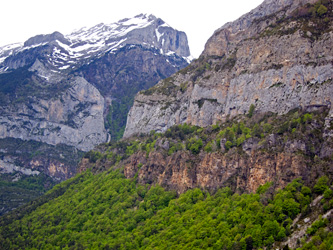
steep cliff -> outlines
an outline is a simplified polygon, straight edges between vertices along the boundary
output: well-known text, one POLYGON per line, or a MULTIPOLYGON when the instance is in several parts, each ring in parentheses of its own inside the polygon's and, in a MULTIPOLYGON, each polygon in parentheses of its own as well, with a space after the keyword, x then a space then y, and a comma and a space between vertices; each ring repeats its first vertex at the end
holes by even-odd
POLYGON ((83 66, 77 70, 91 83, 98 88, 105 98, 105 126, 111 136, 111 140, 117 140, 121 138, 125 128, 128 112, 133 103, 134 97, 140 90, 147 89, 155 85, 160 80, 169 76, 188 65, 187 61, 175 54, 166 56, 160 53, 158 49, 154 48, 150 48, 140 45, 126 45, 114 53, 110 53, 96 60, 88 65, 83 66))
POLYGON ((86 151, 107 140, 107 132, 112 133, 111 138, 124 127, 128 110, 136 93, 142 89, 146 89, 156 84, 159 80, 168 76, 187 65, 190 55, 185 33, 175 30, 160 19, 152 15, 141 15, 130 18, 124 19, 110 25, 100 24, 90 28, 84 28, 65 36, 58 32, 47 35, 38 35, 29 39, 23 44, 18 44, 11 46, 5 46, 0 49, 0 111, 0 138, 16 138, 24 140, 32 140, 52 145, 63 144, 74 147, 79 150, 86 151), (110 129, 117 117, 118 127, 110 129))
POLYGON ((9 106, 1 107, 0 130, 0 138, 7 138, 7 137, 39 141, 54 145, 61 143, 72 146, 84 151, 91 150, 93 146, 106 141, 106 132, 104 126, 103 110, 104 108, 104 99, 96 88, 81 77, 76 77, 66 83, 71 86, 58 96, 56 96, 46 99, 33 96, 25 98, 25 102, 19 102, 9 106))
POLYGON ((332 60, 333 56, 332 9, 332 1, 264 1, 259 7, 232 23, 227 24, 215 32, 208 41, 201 57, 193 62, 188 67, 148 90, 139 93, 129 114, 124 137, 138 133, 151 131, 162 132, 175 124, 187 123, 200 126, 205 126, 225 121, 227 117, 246 114, 251 104, 255 105, 256 112, 265 112, 270 111, 280 114, 284 114, 296 107, 325 106, 330 109, 327 119, 330 120, 333 114, 331 109, 332 97, 332 60))
POLYGON ((323 107, 316 111, 296 109, 285 115, 255 113, 252 107, 246 116, 232 119, 221 125, 215 125, 202 128, 185 124, 172 127, 162 134, 153 133, 115 142, 105 143, 86 153, 80 164, 81 173, 59 185, 42 197, 0 218, 0 241, 5 249, 30 247, 41 248, 115 248, 134 249, 167 248, 184 249, 257 249, 261 248, 280 249, 330 249, 332 245, 333 211, 333 193, 332 178, 333 174, 332 141, 324 137, 325 133, 332 132, 333 126, 326 130, 325 124, 328 108, 323 107))
POLYGON ((109 168, 122 169, 127 178, 137 177, 138 182, 142 184, 158 184, 167 189, 183 193, 189 189, 200 188, 213 192, 222 187, 230 187, 233 191, 246 192, 255 192, 259 186, 272 181, 276 188, 282 188, 294 179, 301 177, 307 185, 311 185, 315 179, 324 174, 332 176, 332 146, 333 140, 326 134, 332 134, 332 126, 325 128, 325 118, 329 112, 328 108, 322 107, 314 112, 308 113, 309 110, 294 109, 284 116, 271 113, 258 113, 249 118, 234 118, 221 125, 215 125, 202 128, 185 124, 172 127, 162 134, 152 132, 146 136, 132 137, 117 144, 103 144, 87 154, 80 164, 80 172, 91 169, 97 172, 104 171, 109 168))

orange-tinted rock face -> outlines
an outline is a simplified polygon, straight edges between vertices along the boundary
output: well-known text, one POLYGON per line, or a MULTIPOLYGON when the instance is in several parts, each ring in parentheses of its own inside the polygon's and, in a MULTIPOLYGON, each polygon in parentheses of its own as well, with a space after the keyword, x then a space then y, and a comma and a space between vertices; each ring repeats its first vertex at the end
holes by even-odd
POLYGON ((197 187, 207 189, 213 191, 221 187, 229 186, 236 190, 241 190, 249 192, 255 192, 259 186, 271 181, 275 183, 277 187, 282 187, 295 178, 301 177, 305 180, 309 180, 311 176, 321 170, 316 168, 311 168, 302 156, 290 153, 280 153, 272 154, 257 151, 250 155, 240 155, 236 153, 230 152, 226 154, 216 153, 208 153, 202 152, 197 157, 187 152, 176 153, 170 157, 158 152, 151 152, 148 159, 140 153, 131 156, 124 165, 124 173, 127 178, 133 178, 138 171, 138 182, 144 184, 148 183, 150 184, 154 183, 159 184, 169 189, 175 189, 179 193, 183 193, 188 189, 197 187), (142 165, 139 170, 138 165, 142 165))
POLYGON ((320 108, 310 114, 305 110, 295 110, 283 116, 268 113, 264 114, 256 113, 251 118, 239 117, 240 121, 236 119, 230 120, 224 125, 217 125, 206 128, 202 128, 186 125, 175 126, 171 128, 164 134, 151 133, 145 136, 141 135, 118 143, 102 145, 96 149, 101 153, 101 157, 93 164, 85 163, 86 168, 90 166, 96 172, 109 168, 118 169, 123 172, 126 178, 133 178, 139 183, 144 185, 158 184, 170 190, 175 190, 179 193, 183 193, 192 188, 201 188, 213 192, 222 187, 230 187, 233 191, 244 192, 256 192, 259 186, 269 182, 273 183, 272 189, 277 188, 282 188, 296 178, 301 178, 307 186, 311 186, 318 177, 324 175, 333 176, 332 126, 327 130, 326 117, 329 110, 324 108, 320 108), (123 161, 118 162, 111 158, 115 155, 123 161), (244 135, 242 131, 249 131, 250 134, 244 135))

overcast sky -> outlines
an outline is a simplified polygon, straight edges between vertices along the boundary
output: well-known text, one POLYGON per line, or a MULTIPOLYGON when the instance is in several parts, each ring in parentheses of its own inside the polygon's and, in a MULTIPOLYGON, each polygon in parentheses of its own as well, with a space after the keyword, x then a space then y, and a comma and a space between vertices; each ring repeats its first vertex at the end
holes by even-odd
POLYGON ((51 33, 55 31, 59 31, 65 35, 70 33, 74 30, 86 26, 90 27, 100 23, 112 23, 124 18, 131 17, 141 13, 153 14, 162 19, 171 26, 176 29, 186 32, 188 37, 191 54, 196 58, 200 55, 206 42, 213 32, 227 22, 234 20, 258 6, 264 0, 166 0, 162 1, 150 0, 68 0, 5 0, 1 2, 0 27, 0 46, 18 42, 23 42, 34 35, 51 33))

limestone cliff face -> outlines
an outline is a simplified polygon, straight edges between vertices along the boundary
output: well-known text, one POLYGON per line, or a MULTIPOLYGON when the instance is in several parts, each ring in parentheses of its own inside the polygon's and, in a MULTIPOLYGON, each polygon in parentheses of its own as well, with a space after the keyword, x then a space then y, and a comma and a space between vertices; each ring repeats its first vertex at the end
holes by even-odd
POLYGON ((256 112, 264 112, 269 111, 281 114, 298 107, 310 107, 327 106, 330 110, 327 120, 333 118, 333 111, 331 107, 333 92, 332 83, 333 61, 332 3, 327 4, 328 12, 324 15, 313 14, 314 6, 312 0, 289 1, 271 1, 267 0, 257 8, 234 22, 227 24, 218 30, 214 34, 208 41, 201 57, 186 68, 147 91, 141 92, 137 95, 133 106, 128 116, 127 124, 124 136, 127 137, 136 133, 148 133, 151 129, 161 133, 174 124, 189 123, 194 125, 205 126, 223 121, 227 118, 247 113, 251 104, 255 105, 256 112))
POLYGON ((95 150, 86 155, 79 165, 80 172, 89 168, 96 172, 104 171, 110 168, 121 170, 127 178, 135 178, 140 184, 158 184, 168 189, 182 193, 189 189, 198 188, 209 190, 213 192, 222 187, 231 187, 234 191, 245 192, 255 192, 259 186, 269 182, 274 183, 274 188, 281 188, 296 178, 300 178, 309 186, 313 185, 315 180, 322 175, 332 176, 333 172, 332 166, 333 144, 332 132, 333 128, 332 123, 327 117, 330 111, 330 107, 308 106, 310 107, 295 109, 281 116, 271 112, 261 113, 255 113, 251 116, 241 116, 229 119, 224 124, 209 126, 204 128, 185 124, 171 127, 164 133, 158 133, 140 134, 116 143, 109 143, 98 146, 95 150))
POLYGON ((112 24, 100 24, 90 28, 83 28, 65 36, 58 32, 47 35, 38 35, 29 39, 23 44, 9 45, 0 48, 0 138, 18 138, 26 140, 33 140, 55 145, 60 143, 75 147, 80 150, 87 151, 107 140, 107 131, 114 137, 113 133, 118 133, 125 126, 127 113, 134 96, 139 90, 146 89, 156 84, 159 80, 168 76, 187 65, 191 57, 185 33, 174 29, 155 16, 142 14, 131 18, 127 18, 112 24), (120 124, 113 124, 114 116, 118 119, 120 124), (114 103, 116 107, 110 108, 114 103))
POLYGON ((13 181, 18 181, 21 177, 21 175, 27 175, 29 176, 34 175, 38 175, 41 173, 43 173, 50 177, 57 182, 65 180, 72 177, 76 174, 76 170, 75 166, 61 162, 60 161, 39 156, 29 160, 25 160, 18 158, 14 159, 11 157, 4 157, 4 159, 0 161, 0 174, 7 174, 20 173, 18 177, 13 181), (14 161, 20 160, 25 163, 21 166, 17 166, 14 161))
POLYGON ((71 87, 62 94, 49 99, 31 98, 28 103, 22 103, 18 105, 1 107, 0 126, 0 138, 4 138, 8 137, 39 141, 54 145, 61 143, 72 146, 84 151, 88 151, 98 144, 106 141, 107 134, 104 127, 104 120, 103 116, 104 104, 104 99, 96 88, 81 77, 76 77, 70 83, 71 87))

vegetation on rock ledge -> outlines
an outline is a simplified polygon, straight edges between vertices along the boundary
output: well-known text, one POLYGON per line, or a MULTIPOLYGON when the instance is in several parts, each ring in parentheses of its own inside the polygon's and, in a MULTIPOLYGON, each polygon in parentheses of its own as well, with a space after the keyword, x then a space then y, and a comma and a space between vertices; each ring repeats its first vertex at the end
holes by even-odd
POLYGON ((96 163, 96 169, 100 165, 106 165, 110 166, 127 158, 136 152, 143 151, 148 154, 152 151, 161 151, 170 155, 178 151, 188 150, 195 155, 199 154, 202 150, 209 153, 216 152, 227 153, 231 148, 235 148, 242 153, 244 144, 250 139, 258 143, 258 149, 266 151, 272 150, 268 144, 271 136, 275 137, 276 144, 274 148, 275 153, 285 150, 285 144, 287 141, 300 140, 305 146, 303 151, 299 150, 299 153, 311 157, 312 159, 320 154, 320 146, 324 140, 322 135, 324 131, 324 118, 327 114, 326 110, 321 109, 317 112, 309 113, 305 113, 297 109, 290 111, 287 115, 279 116, 273 113, 259 114, 255 114, 255 106, 251 105, 247 117, 240 116, 221 124, 217 124, 206 128, 202 128, 186 124, 177 125, 170 128, 164 133, 155 133, 153 130, 149 135, 141 134, 133 138, 113 143, 104 144, 95 149, 98 153, 88 152, 85 157, 89 159, 91 163, 96 163))

